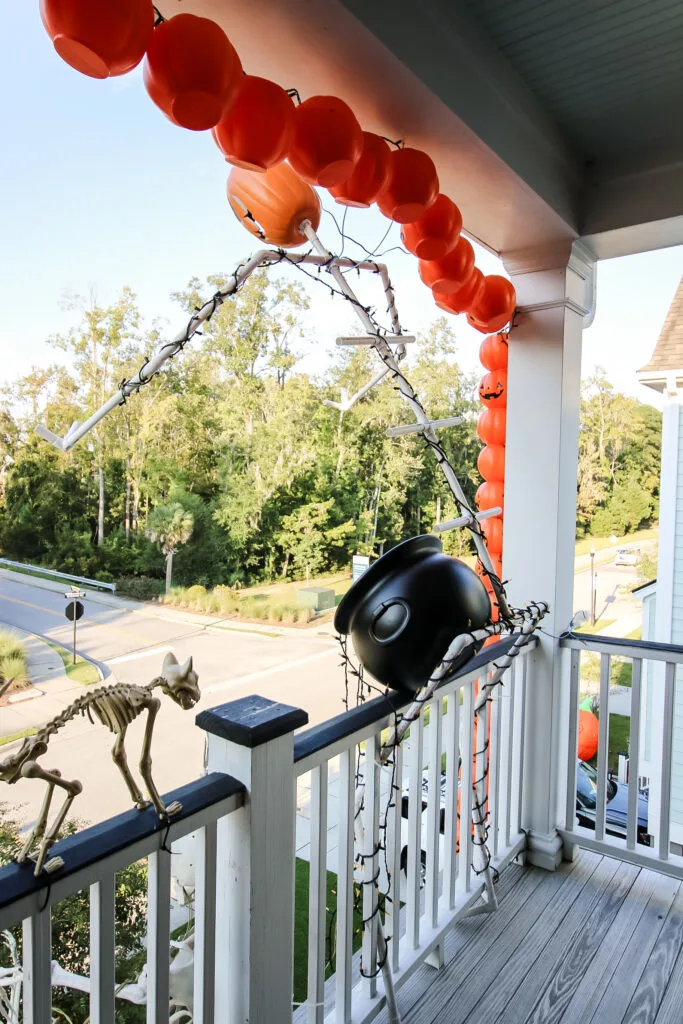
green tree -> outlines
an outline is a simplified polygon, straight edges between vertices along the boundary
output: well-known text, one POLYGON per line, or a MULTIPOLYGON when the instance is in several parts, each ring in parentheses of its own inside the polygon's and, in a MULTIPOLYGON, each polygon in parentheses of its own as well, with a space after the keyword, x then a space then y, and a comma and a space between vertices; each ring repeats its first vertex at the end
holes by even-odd
POLYGON ((352 520, 334 526, 329 522, 335 499, 332 498, 325 502, 319 502, 302 505, 293 513, 282 518, 282 528, 278 534, 277 540, 285 552, 283 575, 287 576, 290 560, 297 578, 308 577, 319 573, 328 567, 331 550, 342 545, 347 538, 356 534, 356 526, 352 520))
POLYGON ((173 558, 178 548, 189 540, 192 534, 194 523, 194 516, 177 501, 163 505, 158 505, 150 515, 148 520, 147 533, 150 539, 158 545, 166 560, 166 593, 170 593, 172 578, 173 558))

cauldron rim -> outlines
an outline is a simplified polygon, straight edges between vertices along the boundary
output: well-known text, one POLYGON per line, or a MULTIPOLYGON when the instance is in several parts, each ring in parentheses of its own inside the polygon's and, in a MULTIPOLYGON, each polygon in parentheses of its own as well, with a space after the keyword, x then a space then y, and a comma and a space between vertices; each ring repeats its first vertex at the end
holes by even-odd
POLYGON ((417 536, 401 542, 377 559, 351 587, 342 598, 337 608, 334 619, 334 627, 339 634, 346 635, 351 631, 351 620, 358 607, 376 585, 384 579, 387 572, 399 567, 405 559, 423 553, 442 553, 442 543, 439 537, 431 534, 417 536))

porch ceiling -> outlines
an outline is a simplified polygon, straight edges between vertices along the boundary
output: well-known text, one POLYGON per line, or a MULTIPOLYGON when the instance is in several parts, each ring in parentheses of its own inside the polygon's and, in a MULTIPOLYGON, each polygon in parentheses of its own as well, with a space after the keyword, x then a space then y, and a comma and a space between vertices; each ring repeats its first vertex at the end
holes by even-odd
POLYGON ((442 186, 461 205, 466 229, 495 252, 516 250, 583 235, 599 257, 611 256, 683 242, 683 119, 676 113, 683 108, 683 5, 675 0, 420 0, 324 0, 157 0, 165 16, 187 9, 213 18, 224 26, 249 72, 267 76, 306 95, 323 92, 339 94, 352 105, 364 127, 428 150, 437 164, 442 186))

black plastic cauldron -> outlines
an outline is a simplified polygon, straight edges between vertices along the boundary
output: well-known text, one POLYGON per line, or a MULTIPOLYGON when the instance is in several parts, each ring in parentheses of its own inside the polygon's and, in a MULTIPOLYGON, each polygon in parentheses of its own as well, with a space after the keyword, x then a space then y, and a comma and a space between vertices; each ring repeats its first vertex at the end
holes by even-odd
MULTIPOLYGON (((378 681, 392 688, 417 691, 425 684, 457 635, 480 628, 490 621, 491 607, 487 591, 478 576, 464 563, 443 553, 441 539, 432 535, 423 535, 401 543, 379 558, 348 591, 337 608, 333 625, 340 634, 351 634, 354 648, 362 665, 378 681)), ((471 646, 453 663, 452 672, 461 667, 475 652, 471 646)))

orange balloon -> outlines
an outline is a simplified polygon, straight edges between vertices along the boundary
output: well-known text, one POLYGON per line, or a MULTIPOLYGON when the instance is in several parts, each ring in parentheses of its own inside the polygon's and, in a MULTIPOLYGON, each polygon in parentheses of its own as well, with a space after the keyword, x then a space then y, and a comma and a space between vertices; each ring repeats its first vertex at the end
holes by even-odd
POLYGON ((504 481, 505 473, 505 447, 498 445, 491 446, 487 445, 481 451, 478 457, 478 466, 479 472, 483 479, 489 481, 504 481))
POLYGON ((458 292, 469 280, 473 273, 474 267, 474 251, 468 240, 461 236, 453 250, 441 259, 426 261, 421 259, 418 266, 421 279, 427 286, 440 293, 451 294, 458 292))
POLYGON ((173 123, 194 131, 208 130, 218 124, 236 98, 242 79, 242 67, 238 55, 220 26, 210 19, 183 13, 175 16, 157 26, 154 30, 147 50, 143 73, 145 87, 152 100, 173 123))
POLYGON ((487 445, 505 445, 506 437, 506 408, 486 408, 479 415, 477 426, 477 433, 480 439, 487 445))
POLYGON ((436 305, 443 310, 457 315, 465 312, 483 287, 484 280, 483 273, 475 266, 470 276, 463 286, 457 292, 447 293, 441 292, 436 289, 432 289, 436 305))
POLYGON ((420 258, 428 261, 442 258, 454 248, 459 238, 462 227, 462 218, 459 208, 445 195, 440 193, 425 214, 417 220, 403 226, 401 233, 403 243, 408 250, 420 258))
POLYGON ((498 275, 487 275, 484 280, 484 287, 467 311, 470 324, 483 333, 495 333, 505 327, 512 318, 516 303, 516 293, 514 287, 509 280, 498 275))
POLYGON ((507 370, 509 353, 508 344, 509 335, 500 333, 487 336, 481 344, 479 353, 480 361, 485 368, 490 371, 507 370))
POLYGON ((507 371, 503 370, 492 371, 484 375, 479 385, 479 400, 485 405, 490 408, 505 408, 507 400, 507 371))
POLYGON ((84 74, 97 79, 125 74, 138 65, 143 58, 153 32, 155 16, 152 0, 119 0, 115 3, 100 3, 89 0, 41 0, 40 7, 41 18, 59 56, 72 67, 84 74))
POLYGON ((385 188, 389 178, 389 164, 390 150, 388 144, 378 135, 368 132, 363 132, 363 150, 349 177, 340 183, 329 188, 330 193, 337 203, 354 207, 369 207, 375 200, 378 194, 385 188))
POLYGON ((311 97, 299 105, 295 110, 294 135, 288 156, 290 164, 305 182, 329 188, 338 185, 348 179, 362 155, 364 143, 362 130, 351 108, 338 97, 318 95, 311 97))
POLYGON ((320 220, 320 204, 317 194, 310 186, 303 182, 287 163, 281 163, 262 173, 257 173, 234 167, 227 180, 227 194, 230 205, 236 217, 249 232, 267 243, 283 248, 292 248, 305 243, 306 237, 298 230, 303 220, 309 220, 316 230, 320 220))
POLYGON ((598 749, 599 739, 599 720, 593 713, 584 709, 579 709, 578 726, 578 758, 583 761, 588 761, 595 755, 598 749))
POLYGON ((238 167, 253 171, 264 171, 285 159, 293 137, 295 108, 292 100, 285 90, 275 83, 263 78, 247 75, 242 78, 236 98, 229 111, 212 130, 213 138, 228 162, 238 167))
POLYGON ((381 212, 390 219, 403 224, 415 221, 422 217, 436 200, 439 190, 438 177, 434 163, 426 153, 416 149, 405 148, 392 151, 389 158, 390 172, 387 187, 377 196, 377 204, 381 212))
POLYGON ((492 558, 501 558, 503 549, 503 520, 499 517, 495 517, 490 519, 484 520, 480 523, 481 529, 485 536, 488 550, 492 558))
POLYGON ((475 495, 475 501, 479 510, 485 510, 497 507, 504 508, 504 484, 500 481, 486 481, 479 486, 475 495))

